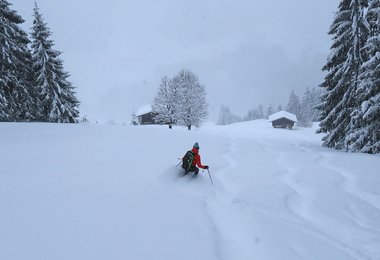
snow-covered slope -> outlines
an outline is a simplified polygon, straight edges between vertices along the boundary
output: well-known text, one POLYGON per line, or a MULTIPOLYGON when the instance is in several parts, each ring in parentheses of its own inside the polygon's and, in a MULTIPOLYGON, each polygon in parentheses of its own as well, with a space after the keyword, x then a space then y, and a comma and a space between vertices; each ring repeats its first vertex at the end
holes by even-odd
POLYGON ((136 127, 129 126, 33 124, 0 124, 0 259, 71 259, 250 259, 380 259, 380 157, 363 154, 351 154, 322 148, 319 138, 312 129, 283 130, 271 128, 267 121, 254 121, 225 126, 208 125, 194 132, 179 128, 170 130, 165 127, 152 126, 136 127), (206 171, 194 179, 191 175, 183 176, 177 161, 195 141, 199 142, 202 162, 209 165, 214 182, 212 187, 206 171))

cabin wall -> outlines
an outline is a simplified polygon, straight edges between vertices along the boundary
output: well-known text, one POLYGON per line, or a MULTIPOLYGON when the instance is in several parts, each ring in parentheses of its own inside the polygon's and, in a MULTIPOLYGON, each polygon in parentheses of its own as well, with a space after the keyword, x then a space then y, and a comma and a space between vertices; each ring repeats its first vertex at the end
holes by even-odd
POLYGON ((148 113, 146 114, 145 114, 138 116, 139 122, 141 125, 156 124, 154 120, 154 114, 152 113, 148 113))
POLYGON ((282 118, 280 119, 275 120, 272 122, 272 126, 275 128, 285 128, 292 129, 293 125, 294 127, 294 122, 286 118, 282 118))

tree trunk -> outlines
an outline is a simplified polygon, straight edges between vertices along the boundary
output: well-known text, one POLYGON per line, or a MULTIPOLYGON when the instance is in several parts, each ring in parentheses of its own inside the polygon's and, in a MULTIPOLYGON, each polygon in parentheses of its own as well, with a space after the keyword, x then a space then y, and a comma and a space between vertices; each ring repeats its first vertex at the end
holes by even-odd
POLYGON ((169 129, 172 129, 172 125, 170 123, 169 125, 169 129))
POLYGON ((188 125, 188 129, 190 132, 191 128, 191 125, 188 125))

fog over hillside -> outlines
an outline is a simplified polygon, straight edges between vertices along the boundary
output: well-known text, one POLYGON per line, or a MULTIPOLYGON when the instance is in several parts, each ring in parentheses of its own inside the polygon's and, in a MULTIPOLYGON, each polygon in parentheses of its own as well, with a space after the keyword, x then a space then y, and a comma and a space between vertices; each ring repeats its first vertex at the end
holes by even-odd
MULTIPOLYGON (((199 75, 201 81, 206 87, 211 113, 211 120, 215 118, 222 103, 228 105, 237 113, 245 113, 248 109, 261 103, 277 105, 287 99, 292 88, 301 95, 306 86, 312 87, 320 84, 323 78, 321 70, 329 51, 330 41, 327 33, 339 0, 297 0, 287 1, 283 0, 267 1, 249 0, 171 1, 167 0, 153 1, 133 1, 113 0, 109 1, 75 0, 60 1, 38 0, 39 7, 53 33, 56 49, 62 51, 66 70, 71 73, 71 80, 77 87, 78 97, 82 101, 81 113, 101 118, 123 119, 130 116, 131 111, 150 102, 156 93, 161 77, 165 75, 172 76, 181 68, 187 68, 199 75)), ((26 21, 23 27, 30 32, 34 0, 12 0, 13 7, 26 21)))

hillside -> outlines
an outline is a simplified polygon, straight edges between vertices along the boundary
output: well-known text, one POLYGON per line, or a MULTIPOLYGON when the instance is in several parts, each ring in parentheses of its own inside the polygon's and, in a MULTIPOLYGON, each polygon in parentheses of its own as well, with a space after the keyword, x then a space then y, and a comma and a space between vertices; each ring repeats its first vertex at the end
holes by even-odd
POLYGON ((263 259, 269 260, 280 259, 332 259, 336 260, 365 259, 380 259, 380 156, 346 153, 321 147, 321 136, 315 135, 313 129, 284 130, 271 128, 267 121, 259 120, 226 126, 207 125, 195 131, 178 128, 172 130, 157 126, 118 126, 87 124, 72 125, 54 124, 24 124, 0 123, 0 259, 8 260, 67 259, 73 260, 94 259, 263 259), (183 176, 180 167, 176 167, 178 160, 195 141, 199 142, 202 163, 209 165, 215 186, 211 185, 207 172, 201 172, 198 177, 183 176))

